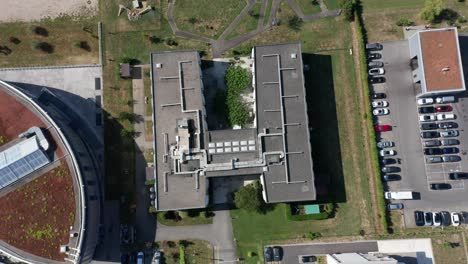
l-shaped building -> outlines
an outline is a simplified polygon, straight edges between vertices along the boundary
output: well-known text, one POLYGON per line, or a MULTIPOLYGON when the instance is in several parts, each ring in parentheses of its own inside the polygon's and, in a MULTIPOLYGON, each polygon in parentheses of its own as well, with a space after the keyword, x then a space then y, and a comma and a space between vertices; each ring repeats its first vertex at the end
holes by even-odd
POLYGON ((268 203, 316 200, 306 99, 300 42, 259 46, 252 48, 252 80, 255 101, 254 105, 255 117, 253 128, 222 130, 208 130, 202 79, 201 61, 197 51, 175 51, 151 53, 151 62, 154 146, 155 152, 155 206, 158 211, 176 210, 206 207, 209 201, 208 188, 211 177, 258 175, 263 188, 263 199, 268 203))

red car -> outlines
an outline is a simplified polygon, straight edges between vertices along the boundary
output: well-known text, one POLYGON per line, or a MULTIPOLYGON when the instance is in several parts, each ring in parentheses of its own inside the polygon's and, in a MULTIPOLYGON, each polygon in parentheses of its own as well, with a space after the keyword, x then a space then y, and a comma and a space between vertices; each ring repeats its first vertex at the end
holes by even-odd
POLYGON ((392 129, 390 125, 376 125, 375 127, 375 131, 378 132, 380 132, 391 131, 392 129))
POLYGON ((448 112, 453 110, 453 108, 449 105, 443 105, 436 107, 436 111, 439 112, 448 112))

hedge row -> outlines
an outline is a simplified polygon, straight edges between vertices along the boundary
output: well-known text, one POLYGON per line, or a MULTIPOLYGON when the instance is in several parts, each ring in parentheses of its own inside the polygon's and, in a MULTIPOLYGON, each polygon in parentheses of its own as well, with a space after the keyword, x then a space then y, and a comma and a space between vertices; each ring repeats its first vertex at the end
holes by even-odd
POLYGON ((326 211, 318 214, 300 215, 293 215, 291 205, 289 204, 286 209, 286 216, 288 220, 294 221, 315 220, 321 220, 328 219, 332 213, 334 209, 334 204, 332 203, 327 203, 326 205, 325 203, 326 211))
POLYGON ((364 34, 364 30, 362 22, 362 18, 356 10, 354 14, 355 15, 356 31, 358 35, 359 47, 359 53, 361 65, 361 70, 360 68, 362 84, 364 89, 365 112, 365 116, 367 120, 367 127, 369 138, 372 140, 370 149, 372 161, 372 168, 375 176, 377 201, 379 213, 379 218, 384 229, 386 234, 388 230, 388 224, 386 214, 386 204, 383 196, 384 190, 381 176, 380 167, 377 149, 375 141, 376 137, 373 125, 373 119, 370 104, 370 91, 368 81, 368 75, 367 60, 365 48, 365 44, 366 40, 364 34))

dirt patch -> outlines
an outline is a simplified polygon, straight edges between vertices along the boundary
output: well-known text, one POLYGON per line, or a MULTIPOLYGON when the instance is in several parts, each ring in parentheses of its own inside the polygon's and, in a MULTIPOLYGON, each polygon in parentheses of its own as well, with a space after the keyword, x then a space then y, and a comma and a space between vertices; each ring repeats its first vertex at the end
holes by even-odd
POLYGON ((73 225, 75 214, 75 206, 73 184, 68 168, 64 165, 60 166, 37 178, 31 182, 0 198, 0 239, 17 248, 38 256, 63 262, 64 254, 59 253, 59 246, 68 243, 69 235, 69 226, 73 225))

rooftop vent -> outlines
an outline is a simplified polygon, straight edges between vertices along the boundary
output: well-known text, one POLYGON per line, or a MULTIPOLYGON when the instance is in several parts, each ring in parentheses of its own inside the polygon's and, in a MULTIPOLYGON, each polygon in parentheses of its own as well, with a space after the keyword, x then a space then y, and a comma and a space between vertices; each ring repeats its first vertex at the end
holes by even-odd
POLYGON ((297 58, 297 54, 296 53, 292 53, 291 56, 292 59, 296 59, 297 58))
POLYGON ((161 67, 162 69, 162 64, 161 63, 157 63, 156 66, 156 68, 160 69, 161 67))
POLYGON ((441 71, 446 72, 450 70, 450 67, 448 66, 441 69, 443 70, 441 71))

